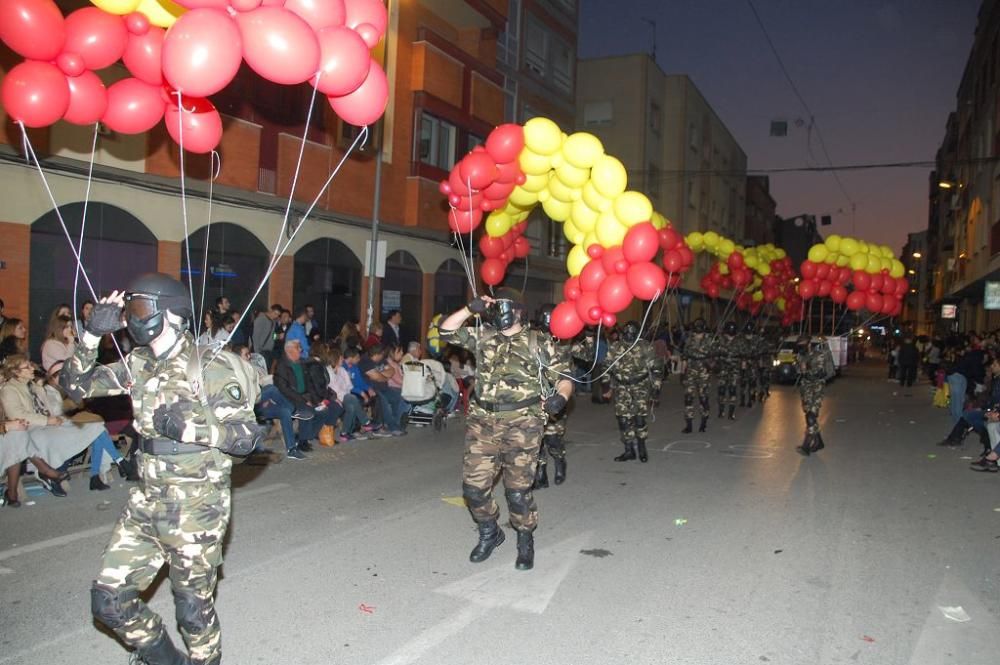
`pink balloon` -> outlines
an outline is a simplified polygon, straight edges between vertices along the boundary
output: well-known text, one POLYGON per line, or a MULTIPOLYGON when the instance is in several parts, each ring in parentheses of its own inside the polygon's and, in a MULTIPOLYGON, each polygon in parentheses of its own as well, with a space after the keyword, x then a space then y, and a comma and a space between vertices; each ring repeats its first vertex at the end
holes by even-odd
POLYGON ((189 109, 182 110, 174 104, 167 105, 164 117, 167 130, 170 136, 187 151, 202 154, 210 152, 216 148, 221 140, 223 129, 220 114, 208 100, 198 100, 205 103, 210 108, 204 109, 201 104, 193 111, 189 109))
POLYGON ((363 23, 354 28, 356 32, 369 47, 370 48, 374 48, 378 43, 380 39, 380 34, 374 26, 368 23, 363 23))
POLYGON ((162 28, 153 26, 144 34, 139 35, 135 34, 130 35, 123 56, 123 62, 130 73, 135 77, 147 83, 154 85, 162 85, 163 79, 161 64, 163 47, 166 31, 162 28))
POLYGON ((148 18, 140 12, 136 11, 124 16, 125 24, 128 31, 131 35, 143 35, 147 33, 151 25, 148 18))
POLYGON ((226 9, 229 5, 229 0, 174 0, 175 3, 186 8, 191 10, 203 8, 209 8, 226 9))
POLYGON ((161 95, 160 87, 151 85, 135 78, 126 78, 113 84, 107 89, 108 107, 101 121, 110 129, 125 134, 134 134, 146 132, 153 128, 163 117, 166 104, 161 95))
POLYGON ((488 135, 485 145, 486 150, 495 161, 499 164, 515 162, 524 148, 524 135, 523 128, 516 124, 505 124, 497 127, 488 135))
POLYGON ((263 78, 280 84, 293 85, 309 80, 315 76, 320 67, 320 48, 315 32, 302 18, 282 7, 261 7, 250 12, 237 14, 235 18, 243 40, 243 56, 249 66, 263 78))
POLYGON ((62 13, 52 0, 1 0, 0 5, 0 39, 11 49, 25 58, 33 60, 50 61, 55 59, 63 49, 66 38, 65 24, 62 13))
POLYGON ((387 77, 376 61, 370 60, 368 76, 357 90, 344 96, 336 97, 328 97, 331 106, 337 115, 347 123, 357 126, 365 126, 373 123, 381 117, 387 105, 389 92, 387 77))
POLYGON ((344 0, 345 12, 345 26, 360 31, 370 49, 374 47, 385 33, 388 21, 387 10, 382 0, 344 0), (373 29, 358 30, 362 24, 369 24, 373 29))
POLYGON ((63 51, 81 55, 88 70, 97 70, 106 68, 120 59, 125 49, 129 34, 122 17, 108 13, 96 7, 91 6, 82 8, 71 13, 65 18, 66 39, 63 51))
POLYGON ((61 53, 56 60, 56 64, 59 68, 66 76, 71 77, 80 76, 86 69, 82 57, 74 53, 61 53))
POLYGON ((369 74, 371 59, 368 48, 357 33, 344 26, 323 28, 316 34, 320 50, 320 66, 321 75, 316 85, 317 90, 327 95, 340 96, 346 95, 357 89, 369 74))
POLYGON ((584 324, 577 311, 575 305, 571 302, 562 302, 556 306, 551 315, 550 320, 550 332, 556 337, 560 339, 570 339, 576 336, 583 330, 584 324))
POLYGON ((66 77, 56 66, 48 63, 29 60, 15 66, 4 77, 0 97, 7 112, 15 121, 23 122, 26 127, 44 127, 52 124, 61 118, 69 107, 70 95, 66 77))
POLYGON ((498 174, 496 166, 492 159, 486 152, 481 153, 471 153, 465 156, 459 163, 459 174, 463 182, 470 183, 473 189, 483 189, 492 184, 498 174))
POLYGON ((216 9, 203 8, 186 12, 167 30, 162 47, 162 66, 164 79, 174 88, 192 97, 206 97, 220 91, 232 81, 240 67, 243 49, 240 31, 235 22, 225 13, 216 9))
POLYGON ((651 261, 660 249, 660 237, 655 227, 648 221, 629 227, 622 244, 624 258, 630 263, 641 263, 651 261))
MULTIPOLYGON (((260 0, 230 0, 230 6, 238 12, 248 12, 258 8, 263 4, 260 0)), ((278 6, 284 6, 282 4, 278 6)))
POLYGON ((629 287, 626 276, 621 274, 614 274, 607 277, 602 283, 598 291, 598 299, 602 309, 606 312, 616 313, 622 311, 628 307, 632 300, 633 295, 629 287))
POLYGON ((580 287, 579 278, 577 277, 569 277, 564 284, 563 291, 564 298, 569 301, 574 301, 579 298, 582 291, 580 287))
POLYGON ((662 295, 667 285, 667 278, 665 273, 653 263, 639 263, 631 266, 626 273, 627 282, 632 295, 642 300, 651 300, 658 295, 662 295))
POLYGON ((296 14, 309 24, 316 32, 325 28, 344 25, 346 17, 346 9, 343 0, 286 0, 284 8, 296 14))
POLYGON ((68 77, 67 82, 70 94, 70 105, 62 118, 68 122, 80 125, 90 125, 99 121, 105 113, 108 105, 108 97, 106 88, 100 78, 93 72, 88 70, 76 77, 68 77))

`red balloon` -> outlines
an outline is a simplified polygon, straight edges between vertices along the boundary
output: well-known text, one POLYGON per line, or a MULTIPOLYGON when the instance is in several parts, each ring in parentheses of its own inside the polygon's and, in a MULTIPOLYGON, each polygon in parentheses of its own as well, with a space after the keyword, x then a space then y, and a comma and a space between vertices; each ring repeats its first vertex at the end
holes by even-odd
POLYGON ((616 314, 609 312, 605 312, 601 318, 601 322, 604 327, 611 328, 617 324, 617 318, 616 314))
POLYGON ((233 80, 242 62, 243 54, 242 37, 236 23, 224 12, 217 9, 202 8, 188 11, 179 17, 166 33, 162 47, 162 66, 164 78, 174 88, 194 97, 207 97, 223 89, 233 80))
POLYGON ((497 183, 520 184, 525 183, 524 176, 520 169, 519 163, 515 160, 507 163, 501 162, 497 164, 498 174, 496 180, 497 183))
POLYGON ((729 256, 727 260, 727 264, 731 269, 735 270, 741 268, 745 265, 744 257, 739 252, 733 251, 729 256))
POLYGON ((186 150, 193 153, 204 154, 212 151, 217 147, 222 137, 223 129, 220 114, 208 100, 199 100, 209 105, 210 109, 204 109, 201 104, 193 110, 189 106, 182 111, 179 107, 173 104, 167 105, 164 119, 168 133, 174 140, 186 150), (181 124, 183 129, 181 133, 181 124))
POLYGON ((660 238, 656 228, 649 221, 631 226, 628 230, 622 244, 624 258, 630 263, 641 263, 651 261, 660 249, 660 238))
POLYGON ((451 186, 447 180, 442 180, 439 184, 439 191, 443 196, 448 197, 452 194, 451 186))
POLYGON ((604 252, 604 248, 600 245, 595 243, 589 246, 586 251, 588 255, 593 259, 600 259, 604 252))
POLYGON ((63 49, 66 38, 65 22, 61 11, 52 0, 3 0, 0 4, 0 39, 11 49, 25 58, 32 60, 50 61, 55 59, 63 49))
POLYGON ((901 277, 896 280, 895 291, 895 297, 902 297, 906 295, 909 289, 909 285, 908 281, 905 277, 901 277))
POLYGON ((91 125, 99 121, 106 111, 108 104, 108 97, 106 88, 100 78, 93 72, 88 70, 83 72, 80 76, 67 78, 70 95, 69 107, 62 118, 68 122, 80 125, 91 125))
POLYGON ((497 207, 502 207, 506 202, 516 185, 513 183, 506 183, 497 181, 482 190, 483 196, 488 200, 496 201, 500 203, 497 207))
POLYGON ((449 197, 449 203, 455 207, 463 210, 467 210, 480 208, 483 201, 482 194, 477 192, 469 196, 461 196, 453 194, 449 197))
POLYGON ((658 296, 663 294, 667 286, 667 277, 663 270, 651 262, 634 264, 630 266, 626 274, 627 283, 632 295, 641 300, 652 300, 658 296))
POLYGON ((348 27, 359 31, 370 48, 374 48, 385 33, 388 21, 387 10, 382 0, 345 0, 345 23, 348 27), (366 23, 371 29, 361 29, 366 23))
POLYGON ((119 60, 123 55, 129 36, 124 20, 120 16, 108 13, 96 7, 91 6, 79 9, 68 15, 65 20, 66 39, 62 52, 77 54, 81 56, 87 69, 94 70, 104 69, 119 60))
POLYGON ((487 137, 485 145, 486 150, 496 163, 515 163, 524 148, 524 134, 522 126, 515 124, 505 124, 497 127, 487 137))
POLYGON ((459 174, 461 178, 468 186, 470 182, 473 189, 484 189, 493 183, 498 173, 496 165, 486 152, 480 153, 471 153, 465 156, 459 163, 459 174))
POLYGON ((763 297, 764 301, 770 303, 777 299, 779 292, 776 288, 768 287, 762 288, 763 297))
POLYGON ((826 297, 830 295, 832 290, 833 284, 834 283, 828 279, 820 281, 819 286, 817 292, 817 297, 826 297))
POLYGON ((316 89, 327 95, 340 96, 346 95, 358 89, 369 74, 371 58, 368 47, 356 32, 343 26, 331 26, 320 30, 316 35, 320 51, 320 68, 321 74, 315 84, 316 89))
POLYGON ((672 249, 665 252, 663 259, 664 268, 670 273, 679 273, 683 267, 683 261, 681 253, 677 249, 672 249))
POLYGON ((883 300, 882 306, 880 312, 883 314, 891 315, 897 305, 899 301, 895 300, 895 298, 885 297, 883 300))
POLYGON ((493 258, 482 261, 480 268, 480 274, 484 283, 491 286, 495 286, 503 280, 506 270, 506 266, 504 262, 499 259, 493 258))
POLYGON ((740 268, 732 271, 732 280, 735 287, 742 289, 744 289, 749 286, 753 279, 752 274, 749 269, 744 268, 740 268))
POLYGON ((852 277, 852 282, 856 290, 865 291, 869 290, 871 283, 871 275, 863 271, 855 270, 852 277))
POLYGON ((680 275, 674 274, 675 275, 668 276, 666 284, 667 284, 667 288, 671 289, 676 288, 680 286, 682 280, 680 275))
POLYGON ((839 284, 844 286, 848 285, 850 281, 852 276, 852 270, 848 267, 841 267, 838 272, 838 278, 837 280, 839 284))
POLYGON ((601 257, 601 260, 607 273, 612 273, 617 272, 617 266, 620 261, 624 261, 624 253, 621 246, 616 245, 609 248, 605 248, 605 250, 601 257))
POLYGON ((802 262, 800 269, 801 276, 806 279, 811 279, 816 278, 818 266, 817 264, 807 259, 802 262))
POLYGON ((590 325, 595 325, 599 322, 600 316, 603 312, 600 308, 597 291, 583 291, 580 296, 574 303, 575 308, 577 313, 584 323, 590 325), (597 312, 597 316, 594 316, 595 311, 597 312))
POLYGON ((113 131, 128 134, 142 133, 150 130, 163 118, 166 104, 161 95, 161 88, 141 81, 135 78, 126 78, 111 85, 107 90, 108 107, 101 121, 113 131))
POLYGON ((143 35, 147 33, 151 26, 148 18, 140 12, 134 11, 124 16, 126 28, 131 35, 143 35))
POLYGON ((820 280, 825 280, 829 278, 830 274, 830 265, 823 263, 817 265, 816 269, 816 273, 815 277, 820 280))
POLYGON ((564 298, 569 301, 574 301, 579 298, 581 291, 580 285, 578 277, 569 277, 564 284, 563 291, 564 298))
POLYGON ((514 241, 514 253, 516 258, 524 258, 530 253, 531 249, 530 243, 525 237, 521 236, 514 241))
POLYGON ((447 182, 451 191, 451 194, 456 194, 460 196, 468 196, 470 192, 466 184, 460 178, 457 165, 450 171, 447 182))
POLYGON ((584 323, 572 302, 562 302, 555 307, 550 318, 550 332, 556 337, 560 339, 570 339, 576 336, 583 330, 584 323))
POLYGON ((622 311, 628 307, 632 300, 633 295, 629 287, 627 279, 625 275, 615 274, 607 277, 600 286, 598 293, 598 298, 602 309, 606 312, 616 313, 622 311))
POLYGON ((870 282, 868 290, 872 292, 880 292, 884 282, 884 277, 879 273, 870 275, 870 282))
POLYGON ((684 241, 679 234, 671 227, 665 227, 658 230, 658 234, 660 242, 661 248, 667 251, 674 249, 684 241))
POLYGON ((883 297, 879 294, 870 292, 867 294, 865 307, 872 312, 880 312, 883 304, 883 297))
POLYGON ((329 27, 343 26, 346 18, 346 10, 343 0, 286 0, 284 7, 301 18, 317 32, 329 27))
POLYGON ((479 226, 481 222, 483 214, 482 210, 474 209, 471 211, 467 209, 458 209, 454 208, 449 211, 448 220, 449 226, 453 232, 461 234, 467 234, 479 226))
POLYGON ((53 124, 64 115, 70 105, 70 93, 66 76, 55 66, 48 63, 29 60, 14 66, 4 77, 0 94, 4 108, 13 120, 23 122, 26 127, 44 127, 53 124))
POLYGON ((59 68, 66 76, 71 77, 80 76, 86 69, 83 59, 79 55, 72 53, 61 53, 56 60, 56 64, 59 68))
POLYGON ((294 85, 314 78, 320 65, 320 48, 315 32, 304 19, 283 7, 261 7, 250 12, 238 13, 235 18, 241 34, 243 57, 251 68, 262 77, 279 84, 294 85))
MULTIPOLYGON (((175 4, 180 5, 189 9, 210 8, 225 8, 231 3, 226 0, 175 0, 175 4)), ((236 4, 243 6, 238 0, 236 0, 236 4)), ((258 2, 257 6, 263 3, 258 2)))
POLYGON ((681 254, 683 267, 686 269, 692 265, 694 260, 694 255, 692 250, 682 241, 679 247, 674 248, 681 254))
POLYGON ((848 299, 848 291, 841 285, 837 284, 830 289, 830 296, 833 302, 838 304, 842 304, 848 299))
POLYGON ((607 277, 608 273, 601 261, 592 261, 584 266, 579 276, 580 286, 584 292, 596 292, 607 277))
POLYGON ((484 234, 480 239, 479 244, 480 252, 484 258, 496 258, 500 256, 505 249, 502 240, 484 234))
POLYGON ((337 97, 328 97, 331 106, 338 116, 346 122, 356 126, 366 126, 375 122, 382 116, 388 101, 388 83, 385 73, 375 60, 370 60, 368 76, 359 88, 345 96, 337 97))
POLYGON ((816 282, 812 279, 803 279, 798 286, 798 293, 803 300, 808 300, 814 297, 818 289, 816 282))
POLYGON ((130 34, 122 59, 129 72, 136 78, 153 85, 162 85, 163 81, 162 70, 162 51, 166 32, 163 28, 155 27, 150 28, 142 35, 130 34))
POLYGON ((500 237, 500 238, 504 245, 505 250, 512 249, 516 233, 509 232, 500 237))
POLYGON ((720 294, 720 288, 718 284, 713 283, 708 285, 708 287, 706 290, 707 295, 712 298, 718 298, 720 294))

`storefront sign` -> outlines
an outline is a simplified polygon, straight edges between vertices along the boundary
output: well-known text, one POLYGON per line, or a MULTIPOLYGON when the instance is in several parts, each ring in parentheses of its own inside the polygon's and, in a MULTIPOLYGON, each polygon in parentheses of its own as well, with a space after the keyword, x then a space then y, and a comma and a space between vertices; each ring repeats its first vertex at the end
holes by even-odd
POLYGON ((984 309, 989 310, 1000 310, 1000 282, 994 281, 985 281, 984 298, 984 309))
POLYGON ((957 319, 957 305, 951 304, 943 304, 941 310, 941 319, 957 319))
POLYGON ((383 290, 382 295, 382 308, 383 312, 400 309, 401 305, 401 292, 394 290, 383 290))

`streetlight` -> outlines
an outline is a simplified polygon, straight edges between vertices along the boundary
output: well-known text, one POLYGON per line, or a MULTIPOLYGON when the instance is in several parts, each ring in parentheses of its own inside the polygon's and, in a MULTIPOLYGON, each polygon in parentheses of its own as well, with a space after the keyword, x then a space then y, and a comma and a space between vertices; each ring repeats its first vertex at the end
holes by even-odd
POLYGON ((912 275, 917 273, 916 272, 914 269, 909 269, 907 273, 912 275))
POLYGON ((939 188, 944 189, 951 189, 955 187, 955 183, 945 180, 941 180, 938 184, 939 188))
POLYGON ((922 254, 919 252, 913 252, 912 255, 913 258, 918 259, 922 258, 922 254))

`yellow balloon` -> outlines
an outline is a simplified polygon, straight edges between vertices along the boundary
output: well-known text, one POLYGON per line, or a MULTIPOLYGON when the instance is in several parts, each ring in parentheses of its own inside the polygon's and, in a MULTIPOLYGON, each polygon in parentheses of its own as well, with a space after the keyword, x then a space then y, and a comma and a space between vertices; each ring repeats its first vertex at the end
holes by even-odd
POLYGON ((542 207, 546 214, 553 220, 559 222, 563 222, 570 218, 571 210, 571 204, 552 197, 542 203, 542 207))
POLYGON ((582 244, 573 246, 568 254, 566 263, 569 276, 578 276, 582 270, 590 260, 582 244))
POLYGON ((592 168, 598 158, 604 154, 604 148, 600 140, 592 134, 584 132, 577 132, 569 136, 563 144, 562 153, 568 163, 580 169, 587 169, 592 168))
POLYGON ((551 193, 548 187, 537 193, 538 202, 543 202, 551 198, 551 193))
POLYGON ((853 238, 843 237, 840 242, 839 252, 843 255, 850 257, 858 252, 858 242, 853 238))
POLYGON ((486 220, 485 226, 487 234, 491 237, 499 237, 508 233, 513 225, 513 221, 510 216, 498 211, 493 211, 486 220))
POLYGON ((528 214, 535 204, 533 204, 527 208, 518 206, 509 201, 501 211, 511 216, 512 218, 521 214, 528 214))
POLYGON ((519 159, 519 165, 522 171, 528 175, 542 175, 547 176, 552 169, 551 160, 549 156, 541 155, 531 150, 526 149, 521 152, 519 159))
POLYGON ((762 264, 758 266, 757 270, 760 275, 766 276, 771 274, 771 269, 770 265, 766 264, 762 264))
POLYGON ((890 259, 894 258, 894 252, 889 246, 883 245, 880 247, 881 255, 885 258, 890 259))
POLYGON ((613 210, 609 210, 601 213, 596 226, 596 233, 599 244, 603 247, 607 248, 621 244, 627 232, 627 227, 620 223, 613 210))
POLYGON ((571 244, 578 245, 583 242, 586 234, 576 226, 575 226, 571 220, 567 220, 563 225, 563 231, 566 238, 571 244))
POLYGON ((599 212, 603 212, 611 208, 613 204, 612 200, 605 197, 599 193, 592 180, 585 184, 582 190, 582 198, 589 207, 599 212))
POLYGON ((709 231, 703 234, 703 242, 705 246, 710 248, 714 250, 718 243, 720 239, 719 235, 714 231, 709 231))
POLYGON ((559 166, 555 168, 555 175, 562 183, 568 187, 577 189, 582 188, 591 177, 590 170, 579 168, 567 163, 559 166))
POLYGON ((830 264, 835 264, 838 259, 840 255, 836 252, 829 251, 825 260, 825 263, 830 264))
POLYGON ((841 254, 837 258, 836 263, 837 267, 844 267, 850 265, 851 261, 851 257, 841 254))
POLYGON ((829 253, 824 244, 816 244, 811 247, 808 253, 808 259, 815 263, 823 263, 829 253))
POLYGON ((723 255, 728 258, 729 255, 733 253, 736 249, 735 243, 731 240, 727 238, 722 238, 718 246, 719 253, 723 255))
POLYGON ((570 220, 579 228, 585 231, 589 231, 595 228, 600 213, 591 209, 582 199, 573 202, 571 205, 571 213, 570 220))
POLYGON ((868 255, 862 252, 858 252, 850 257, 850 266, 852 270, 861 270, 863 271, 867 269, 868 261, 868 255))
POLYGON ((583 248, 588 248, 593 245, 598 244, 599 246, 599 241, 595 232, 592 231, 587 233, 584 239, 583 244, 583 248))
POLYGON ((613 199, 625 191, 627 184, 627 173, 625 167, 617 158, 604 154, 597 159, 591 171, 591 181, 598 192, 606 198, 613 199))
POLYGON ((832 252, 838 252, 842 238, 839 235, 833 234, 825 239, 825 244, 828 249, 832 252))
POLYGON ((874 256, 876 255, 868 254, 866 261, 866 271, 873 274, 880 272, 882 267, 880 257, 874 256))
POLYGON ((744 262, 748 268, 755 269, 759 266, 759 259, 755 256, 747 256, 744 258, 744 262))
POLYGON ((647 197, 639 192, 627 191, 618 196, 614 201, 614 212, 620 222, 626 226, 632 226, 636 224, 650 220, 653 212, 652 205, 647 197))
POLYGON ((868 244, 864 241, 858 239, 858 252, 864 254, 870 253, 870 249, 868 244))
POLYGON ((549 185, 550 176, 549 175, 550 171, 546 171, 545 173, 540 175, 530 174, 526 174, 526 178, 525 183, 519 186, 523 189, 530 192, 538 192, 548 187, 549 185))
POLYGON ((880 260, 880 271, 891 271, 892 265, 892 259, 883 257, 880 257, 879 262, 880 260))
POLYGON ((775 258, 780 260, 781 259, 785 258, 787 254, 785 250, 781 248, 775 248, 774 253, 775 258))
POLYGON ((187 9, 169 0, 142 0, 139 4, 137 10, 148 18, 151 24, 163 28, 169 28, 187 9))
POLYGON ((140 4, 140 0, 92 0, 92 4, 106 12, 117 15, 124 15, 136 11, 140 4))
POLYGON ((529 208, 535 205, 540 199, 540 194, 544 193, 548 194, 546 189, 539 193, 529 192, 519 187, 515 187, 508 200, 513 205, 523 208, 529 208))
POLYGON ((897 279, 904 276, 905 272, 905 267, 900 261, 896 259, 892 259, 892 265, 890 269, 890 276, 897 279))
POLYGON ((752 301, 755 302, 759 302, 763 300, 763 293, 760 291, 758 291, 753 293, 752 297, 752 301))
POLYGON ((549 180, 548 192, 555 198, 570 204, 574 200, 573 195, 573 190, 565 185, 553 174, 549 180))
POLYGON ((727 275, 731 272, 727 264, 723 262, 718 262, 718 272, 722 275, 727 275))
POLYGON ((549 156, 552 168, 555 169, 560 167, 565 164, 565 160, 561 152, 557 152, 549 156))
POLYGON ((531 150, 540 155, 552 155, 561 149, 563 138, 563 134, 557 124, 548 118, 536 117, 527 121, 524 125, 524 133, 525 145, 531 150))
POLYGON ((780 312, 785 310, 786 300, 782 297, 778 297, 775 302, 780 312))

